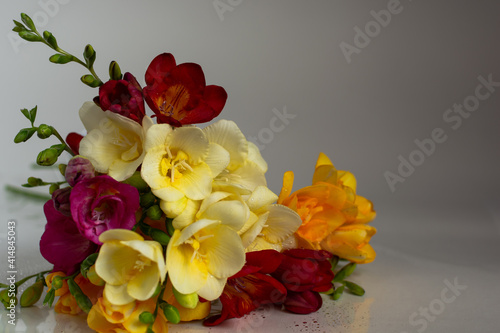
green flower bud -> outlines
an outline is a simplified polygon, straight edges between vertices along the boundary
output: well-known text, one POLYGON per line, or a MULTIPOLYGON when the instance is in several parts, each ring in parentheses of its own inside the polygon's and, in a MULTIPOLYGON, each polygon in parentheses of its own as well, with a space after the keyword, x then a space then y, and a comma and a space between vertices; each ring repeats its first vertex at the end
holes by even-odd
POLYGON ((350 263, 345 266, 338 272, 335 275, 333 282, 338 282, 342 281, 347 277, 351 275, 354 271, 356 267, 356 263, 350 263))
POLYGON ((98 275, 97 274, 95 270, 95 265, 91 266, 87 273, 87 277, 89 281, 93 284, 97 286, 103 286, 105 285, 105 281, 98 275))
POLYGON ((37 159, 37 164, 43 166, 48 166, 52 165, 57 162, 57 160, 59 156, 59 152, 57 149, 51 148, 47 148, 38 154, 37 159))
POLYGON ((17 287, 15 290, 7 289, 2 290, 0 293, 0 301, 4 306, 7 309, 13 305, 16 306, 18 302, 18 300, 16 296, 17 291, 17 287))
POLYGON ((30 42, 41 42, 42 40, 43 39, 34 33, 27 31, 21 31, 20 30, 19 35, 21 38, 30 42))
POLYGON ((93 75, 88 74, 81 77, 81 81, 85 84, 93 88, 98 87, 103 84, 102 83, 102 82, 94 77, 93 75))
POLYGON ((94 253, 90 255, 81 263, 80 268, 81 273, 84 278, 87 278, 87 274, 89 270, 95 263, 98 257, 98 253, 94 253))
POLYGON ((169 235, 173 235, 175 231, 175 228, 173 226, 173 219, 168 218, 167 217, 165 221, 166 229, 169 235))
POLYGON ((45 40, 52 48, 57 49, 58 47, 56 39, 52 34, 53 33, 47 32, 49 31, 44 31, 43 34, 43 36, 45 40))
POLYGON ((71 279, 67 279, 67 282, 70 293, 72 294, 81 310, 85 312, 85 313, 89 313, 89 312, 93 305, 89 298, 84 294, 78 285, 74 280, 70 278, 71 279))
POLYGON ((22 294, 20 299, 20 303, 21 307, 28 307, 34 305, 40 298, 44 288, 44 285, 43 280, 38 280, 31 286, 26 289, 22 294))
POLYGON ((163 212, 162 211, 158 205, 153 205, 155 206, 151 206, 146 212, 148 217, 153 220, 160 220, 163 214, 163 212))
POLYGON ((156 200, 156 196, 151 192, 147 192, 140 196, 140 203, 141 207, 146 208, 150 207, 155 204, 156 200))
POLYGON ((331 297, 333 300, 337 300, 341 297, 345 287, 343 286, 341 286, 337 288, 336 289, 331 297))
POLYGON ((175 297, 175 298, 179 303, 182 306, 186 308, 193 309, 197 306, 198 302, 198 295, 195 293, 187 294, 183 294, 179 292, 174 288, 173 289, 173 293, 175 297))
POLYGON ((330 295, 334 293, 335 289, 333 288, 329 289, 328 291, 324 292, 320 292, 321 294, 330 295))
POLYGON ((117 62, 115 61, 110 62, 109 71, 110 79, 113 80, 120 80, 122 79, 122 75, 121 70, 117 62))
POLYGON ((27 180, 27 182, 30 186, 35 187, 35 186, 39 186, 43 185, 43 183, 42 179, 34 177, 29 177, 27 180))
POLYGON ((147 183, 143 180, 140 174, 140 172, 136 171, 131 177, 123 181, 123 183, 133 186, 138 189, 138 191, 142 193, 148 191, 149 191, 149 187, 147 183))
POLYGON ((55 276, 54 276, 51 282, 51 289, 56 290, 62 288, 63 284, 63 278, 61 276, 57 275, 55 276))
POLYGON ((45 124, 43 124, 39 126, 37 130, 37 136, 41 139, 45 139, 49 137, 53 134, 53 129, 52 127, 45 124))
POLYGON ((150 235, 153 239, 159 243, 164 246, 167 246, 170 240, 170 237, 164 232, 158 229, 152 229, 150 233, 150 235))
POLYGON ((166 318, 170 323, 177 324, 180 322, 180 314, 177 308, 174 306, 165 302, 161 304, 161 307, 166 318))
POLYGON ((25 142, 32 137, 35 132, 37 132, 37 129, 35 128, 23 128, 25 129, 21 129, 15 137, 14 140, 15 143, 25 142))
POLYGON ((21 18, 23 22, 28 28, 32 30, 36 30, 35 24, 34 23, 30 17, 26 14, 25 13, 21 13, 21 18))
POLYGON ((62 176, 65 176, 67 165, 65 164, 60 164, 58 167, 59 170, 62 176))
POLYGON ((89 44, 85 47, 83 55, 84 57, 84 58, 89 66, 90 67, 92 66, 95 61, 96 55, 96 53, 92 46, 89 44))
POLYGON ((58 184, 53 183, 55 184, 51 184, 49 188, 49 194, 51 194, 51 195, 57 190, 60 188, 60 185, 58 184))
POLYGON ((70 55, 58 54, 53 54, 49 59, 50 62, 58 64, 65 64, 70 62, 73 61, 74 57, 70 55))
POLYGON ((352 294, 359 296, 363 296, 365 294, 365 290, 360 286, 355 283, 347 281, 342 281, 352 294))
POLYGON ((55 296, 55 289, 53 288, 51 288, 46 295, 44 299, 43 304, 47 304, 50 308, 51 307, 53 302, 54 302, 55 296))
POLYGON ((160 284, 158 284, 156 289, 154 293, 151 297, 152 298, 153 298, 159 295, 160 291, 161 293, 162 285, 160 284))
POLYGON ((155 319, 155 317, 152 313, 148 311, 143 311, 139 316, 140 323, 141 322, 145 324, 150 324, 154 323, 155 319))
POLYGON ((27 30, 25 26, 21 23, 15 20, 12 21, 14 22, 15 26, 12 30, 16 32, 25 31, 27 30))

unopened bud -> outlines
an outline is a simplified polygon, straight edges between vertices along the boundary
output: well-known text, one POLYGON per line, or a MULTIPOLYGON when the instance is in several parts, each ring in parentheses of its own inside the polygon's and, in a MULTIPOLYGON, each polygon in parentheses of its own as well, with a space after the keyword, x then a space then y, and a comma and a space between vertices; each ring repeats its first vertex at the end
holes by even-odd
POLYGON ((347 281, 344 281, 345 286, 348 288, 351 293, 358 296, 362 296, 365 294, 365 290, 360 286, 355 283, 347 281))
POLYGON ((159 206, 157 205, 155 205, 151 207, 146 211, 148 217, 153 220, 160 220, 163 214, 163 213, 159 206))
POLYGON ((142 178, 140 174, 140 172, 136 171, 131 177, 123 181, 123 183, 133 186, 138 189, 139 192, 145 192, 149 190, 149 186, 148 185, 142 178))
POLYGON ((19 34, 20 37, 25 40, 31 42, 41 42, 42 40, 43 39, 34 33, 27 31, 20 31, 19 34))
POLYGON ((71 62, 74 58, 74 57, 70 55, 60 54, 53 54, 49 59, 50 62, 57 64, 65 64, 71 62))
POLYGON ((88 74, 81 77, 81 81, 85 84, 89 86, 94 88, 99 86, 102 85, 102 82, 94 77, 93 75, 89 74, 88 74))
POLYGON ((20 301, 21 308, 22 307, 28 307, 34 305, 40 298, 44 288, 43 280, 38 280, 31 286, 26 289, 21 296, 20 301))
POLYGON ((161 304, 161 307, 165 316, 168 321, 174 324, 178 324, 180 321, 180 314, 177 308, 174 306, 165 302, 161 304))
POLYGON ((41 139, 45 139, 49 137, 53 134, 53 129, 52 127, 45 124, 43 124, 39 126, 37 130, 37 136, 41 139))
POLYGON ((95 265, 94 265, 90 267, 87 273, 87 277, 89 281, 93 284, 97 286, 103 286, 105 285, 105 281, 98 275, 97 274, 95 270, 95 265))
POLYGON ((25 129, 21 129, 15 137, 14 140, 15 143, 25 142, 33 136, 33 134, 38 130, 35 128, 23 128, 25 129))
POLYGON ((154 315, 150 312, 148 311, 144 311, 139 315, 139 319, 141 323, 147 324, 151 324, 154 323, 155 319, 154 315))
POLYGON ((27 179, 27 183, 31 186, 33 186, 33 187, 42 185, 43 183, 42 179, 34 177, 30 177, 27 179))
POLYGON ((186 308, 193 309, 197 306, 198 302, 198 295, 195 293, 187 294, 183 294, 179 292, 174 288, 173 289, 173 293, 176 299, 180 305, 186 308))
MULTIPOLYGON (((71 187, 66 187, 61 189, 57 189, 52 192, 52 199, 54 204, 54 208, 62 214, 66 216, 71 216, 70 195, 71 191, 71 187)), ((51 187, 55 185, 59 186, 56 184, 52 184, 51 187)))
POLYGON ((36 161, 38 165, 45 166, 50 166, 57 162, 57 160, 59 156, 59 152, 57 149, 53 148, 47 148, 39 153, 36 161))
POLYGON ((67 165, 65 164, 59 164, 58 168, 62 176, 65 176, 65 173, 67 165))
POLYGON ((110 62, 109 71, 110 79, 113 80, 120 80, 122 79, 122 75, 121 70, 117 62, 115 61, 110 62))
POLYGON ((345 266, 338 272, 335 275, 333 282, 339 282, 344 280, 344 279, 352 274, 356 268, 356 263, 350 263, 345 266))
POLYGON ((52 34, 53 33, 47 32, 49 31, 44 31, 43 34, 43 36, 46 42, 55 49, 59 48, 58 47, 56 39, 52 34))
POLYGON ((140 203, 141 207, 147 208, 150 207, 155 204, 156 200, 156 196, 151 192, 147 192, 140 196, 140 203))
POLYGON ((7 309, 13 306, 11 305, 16 306, 18 302, 16 295, 17 290, 5 289, 0 292, 0 301, 4 306, 7 309))
POLYGON ((345 288, 344 286, 339 286, 341 287, 336 288, 332 296, 330 297, 334 300, 336 300, 340 299, 345 288))
POLYGON ((150 235, 153 239, 162 245, 167 246, 170 240, 170 237, 164 232, 158 229, 152 229, 150 235))
POLYGON ((79 181, 86 180, 95 177, 95 170, 91 162, 87 159, 81 156, 76 156, 69 161, 66 167, 65 172, 65 178, 69 185, 74 187, 79 181))
POLYGON ((61 276, 57 275, 55 276, 54 276, 51 282, 51 287, 53 290, 57 290, 61 288, 62 288, 63 284, 63 278, 61 276))

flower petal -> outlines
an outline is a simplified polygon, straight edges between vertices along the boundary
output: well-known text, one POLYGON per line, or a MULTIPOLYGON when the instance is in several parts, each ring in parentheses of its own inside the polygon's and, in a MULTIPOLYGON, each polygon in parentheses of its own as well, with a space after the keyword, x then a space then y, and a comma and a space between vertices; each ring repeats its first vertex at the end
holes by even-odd
POLYGON ((212 230, 214 236, 203 241, 202 245, 205 252, 207 266, 209 273, 219 278, 222 278, 231 276, 238 272, 243 266, 245 262, 245 254, 241 239, 233 229, 224 225, 220 225, 212 230))
POLYGON ((178 128, 170 133, 167 138, 167 145, 178 150, 183 151, 188 155, 189 161, 191 163, 197 164, 204 160, 208 154, 209 148, 209 143, 204 133, 200 128, 196 127, 182 127, 178 128))
POLYGON ((111 303, 115 305, 125 305, 136 300, 127 293, 127 284, 124 284, 116 286, 110 284, 106 284, 104 288, 103 294, 106 299, 111 303))
POLYGON ((222 293, 227 280, 227 278, 217 278, 210 274, 209 274, 206 282, 197 292, 198 295, 208 301, 212 301, 218 298, 222 293))
MULTIPOLYGON (((159 266, 151 265, 145 267, 143 271, 135 276, 127 285, 127 293, 134 298, 138 300, 144 301, 151 298, 158 286, 160 273, 158 267, 159 266)), ((162 280, 164 279, 164 275, 162 273, 162 280)), ((162 264, 164 265, 163 258, 162 257, 162 264)))
POLYGON ((298 229, 302 222, 302 221, 299 215, 288 207, 280 205, 271 205, 269 208, 270 215, 266 223, 267 227, 262 230, 262 232, 267 240, 273 243, 278 243, 284 240, 298 229))
POLYGON ((230 160, 230 156, 228 152, 223 147, 219 145, 214 143, 210 143, 209 147, 209 151, 207 156, 205 162, 210 168, 212 172, 212 177, 214 178, 220 174, 228 165, 230 160))
POLYGON ((248 146, 246 138, 238 127, 235 122, 227 120, 220 120, 215 123, 210 125, 203 129, 210 143, 215 143, 221 146, 229 152, 231 160, 228 166, 229 169, 234 169, 239 166, 243 165, 248 155, 248 146))

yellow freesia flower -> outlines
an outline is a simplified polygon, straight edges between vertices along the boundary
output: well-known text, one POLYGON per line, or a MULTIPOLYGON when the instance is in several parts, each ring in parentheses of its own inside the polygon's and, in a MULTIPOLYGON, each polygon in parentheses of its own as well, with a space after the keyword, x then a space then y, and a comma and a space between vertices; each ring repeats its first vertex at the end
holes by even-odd
POLYGON ((162 200, 161 207, 170 218, 177 216, 185 209, 188 204, 189 200, 202 200, 212 192, 212 180, 229 164, 229 153, 218 145, 210 144, 202 130, 196 127, 184 127, 173 129, 169 124, 158 124, 152 126, 147 132, 145 145, 146 153, 141 170, 141 175, 151 188, 153 193, 162 200))
MULTIPOLYGON (((152 298, 145 301, 134 301, 125 305, 118 306, 113 304, 108 301, 104 298, 98 298, 97 303, 92 307, 87 317, 87 323, 90 328, 100 333, 146 333, 149 325, 142 323, 139 319, 140 314, 145 311, 154 313, 156 304, 156 298, 152 298)), ((166 319, 161 311, 159 311, 152 328, 154 332, 163 333, 168 331, 168 327, 166 319)))
POLYGON ((104 295, 109 302, 116 305, 123 305, 131 302, 135 300, 147 300, 153 295, 159 283, 164 281, 166 274, 165 260, 162 251, 161 245, 155 241, 147 241, 141 236, 133 231, 122 229, 111 229, 101 234, 99 239, 103 244, 100 250, 95 266, 96 272, 106 283, 104 290, 104 295))
POLYGON ((195 293, 208 300, 213 300, 219 297, 222 292, 227 279, 239 271, 245 263, 245 254, 241 239, 237 232, 244 224, 247 218, 248 208, 241 202, 234 200, 228 201, 219 201, 208 206, 201 215, 202 219, 196 221, 181 230, 175 230, 167 248, 166 263, 170 279, 175 289, 183 294, 190 294, 195 293))
POLYGON ((258 186, 266 186, 266 180, 264 175, 268 167, 257 146, 251 142, 247 141, 237 124, 232 121, 224 120, 220 120, 206 127, 203 130, 209 142, 217 145, 229 152, 230 160, 227 166, 214 180, 213 186, 215 190, 220 191, 234 192, 237 191, 242 194, 250 194, 258 186))
POLYGON ((258 251, 267 249, 282 250, 282 243, 293 234, 302 223, 299 215, 291 209, 282 205, 273 204, 279 197, 264 186, 258 186, 246 200, 246 202, 250 210, 250 217, 246 222, 244 226, 239 232, 247 252, 258 251))
POLYGON ((293 183, 293 172, 288 172, 284 174, 283 187, 278 202, 289 207, 297 212, 301 216, 302 224, 295 234, 298 246, 317 250, 324 249, 342 258, 358 263, 369 263, 375 259, 375 252, 369 243, 372 236, 376 233, 376 229, 366 224, 375 218, 376 214, 370 201, 363 197, 356 195, 356 180, 352 173, 335 169, 332 163, 326 155, 321 153, 317 162, 312 184, 291 194, 293 183))
POLYGON ((90 160, 96 171, 107 174, 118 181, 122 181, 130 177, 142 163, 145 153, 143 147, 147 130, 153 125, 151 118, 145 116, 141 125, 131 119, 110 111, 103 112, 95 103, 91 102, 84 103, 79 112, 81 120, 87 131, 87 135, 81 140, 80 144, 79 153, 90 160))

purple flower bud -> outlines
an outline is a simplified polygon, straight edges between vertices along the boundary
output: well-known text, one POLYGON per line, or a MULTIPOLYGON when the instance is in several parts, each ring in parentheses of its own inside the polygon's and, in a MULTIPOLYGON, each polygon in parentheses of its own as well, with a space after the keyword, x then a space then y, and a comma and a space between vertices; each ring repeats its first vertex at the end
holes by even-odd
POLYGON ((54 204, 54 208, 59 212, 64 215, 69 217, 71 214, 70 199, 71 187, 65 187, 67 188, 58 189, 54 191, 52 195, 52 199, 54 204))
POLYGON ((77 156, 70 160, 66 168, 65 175, 66 180, 70 186, 74 187, 79 181, 91 179, 95 176, 95 171, 93 166, 89 160, 81 156, 77 156))

